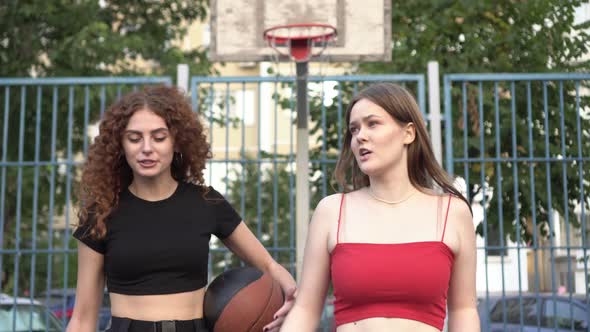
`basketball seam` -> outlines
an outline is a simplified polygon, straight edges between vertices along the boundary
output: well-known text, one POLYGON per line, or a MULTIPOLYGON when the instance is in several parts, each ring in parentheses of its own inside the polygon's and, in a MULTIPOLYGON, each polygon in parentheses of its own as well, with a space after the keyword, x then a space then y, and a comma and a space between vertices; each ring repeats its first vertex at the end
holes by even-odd
MULTIPOLYGON (((271 300, 274 293, 275 283, 274 279, 271 277, 270 277, 272 281, 272 286, 271 291, 267 299, 267 303, 262 312, 263 313, 267 310, 266 309, 270 306, 270 300, 271 300)), ((253 323, 248 330, 249 332, 252 331, 253 326, 255 326, 262 318, 263 314, 262 314, 261 314, 253 323)))
MULTIPOLYGON (((248 274, 252 273, 258 277, 256 279, 252 280, 248 283, 240 282, 240 287, 232 292, 231 296, 227 296, 228 302, 224 304, 222 308, 215 308, 221 310, 215 310, 216 314, 214 315, 214 319, 210 320, 213 330, 222 316, 225 311, 225 307, 231 300, 235 296, 241 291, 249 286, 253 283, 261 279, 265 275, 259 270, 251 267, 247 267, 233 270, 236 274, 239 270, 248 274)), ((212 289, 216 289, 218 284, 223 280, 231 280, 235 281, 236 280, 235 276, 231 277, 223 277, 222 273, 221 279, 217 278, 208 286, 208 292, 212 289)), ((207 292, 205 295, 207 296, 207 292)))

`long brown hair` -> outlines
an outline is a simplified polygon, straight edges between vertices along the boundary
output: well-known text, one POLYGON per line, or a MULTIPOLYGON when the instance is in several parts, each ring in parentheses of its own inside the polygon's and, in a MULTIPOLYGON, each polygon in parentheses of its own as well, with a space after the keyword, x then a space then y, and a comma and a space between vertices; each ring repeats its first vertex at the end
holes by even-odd
POLYGON ((106 111, 100 123, 98 135, 89 148, 88 156, 84 166, 79 190, 81 202, 78 214, 79 224, 88 226, 90 237, 101 238, 106 234, 106 219, 118 205, 120 192, 129 185, 133 178, 132 171, 125 158, 122 142, 123 134, 131 116, 137 111, 147 109, 164 119, 173 138, 175 151, 171 169, 172 176, 176 181, 191 182, 204 187, 203 171, 206 165, 206 160, 211 158, 210 146, 207 142, 203 127, 196 113, 192 111, 187 98, 177 88, 168 86, 151 86, 123 96, 106 111))
MULTIPOLYGON (((377 83, 366 88, 353 98, 346 111, 346 128, 350 120, 351 110, 359 100, 366 99, 383 108, 394 120, 403 125, 413 122, 416 132, 415 139, 408 147, 408 158, 407 163, 410 182, 414 187, 421 188, 434 189, 434 182, 446 193, 450 193, 462 199, 470 206, 466 199, 454 186, 450 175, 437 163, 422 115, 414 97, 405 89, 398 85, 390 83, 377 83)), ((362 188, 370 185, 369 177, 362 172, 351 150, 352 134, 347 128, 344 137, 344 141, 334 174, 335 180, 344 188, 345 192, 362 188)))

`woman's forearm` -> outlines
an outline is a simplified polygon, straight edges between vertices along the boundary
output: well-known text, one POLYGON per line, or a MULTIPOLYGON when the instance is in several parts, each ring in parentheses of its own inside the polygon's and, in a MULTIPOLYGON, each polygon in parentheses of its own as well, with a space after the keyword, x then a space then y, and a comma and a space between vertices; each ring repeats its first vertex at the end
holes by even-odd
POLYGON ((465 308, 461 309, 449 310, 448 332, 456 332, 467 331, 480 332, 480 322, 477 310, 476 308, 465 308))
POLYGON ((309 309, 297 304, 296 303, 287 316, 285 321, 282 326, 280 330, 282 332, 311 332, 316 331, 317 327, 319 324, 320 316, 316 314, 309 309))
POLYGON ((282 266, 273 260, 267 267, 267 271, 266 272, 270 274, 273 278, 279 282, 281 286, 285 291, 296 288, 296 283, 292 275, 282 266))
POLYGON ((96 330, 97 321, 95 320, 93 325, 90 318, 90 321, 82 319, 80 319, 77 317, 72 317, 72 318, 69 322, 66 329, 66 332, 95 332, 96 330))

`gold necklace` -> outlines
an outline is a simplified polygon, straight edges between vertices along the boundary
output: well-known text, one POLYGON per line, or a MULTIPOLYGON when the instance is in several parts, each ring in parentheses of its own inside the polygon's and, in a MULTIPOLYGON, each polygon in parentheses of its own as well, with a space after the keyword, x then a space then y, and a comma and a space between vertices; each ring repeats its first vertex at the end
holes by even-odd
POLYGON ((396 201, 390 201, 380 198, 374 194, 370 188, 369 186, 368 191, 371 197, 380 202, 392 205, 394 205, 402 203, 406 201, 414 195, 417 191, 418 190, 414 190, 408 195, 406 197, 396 201))

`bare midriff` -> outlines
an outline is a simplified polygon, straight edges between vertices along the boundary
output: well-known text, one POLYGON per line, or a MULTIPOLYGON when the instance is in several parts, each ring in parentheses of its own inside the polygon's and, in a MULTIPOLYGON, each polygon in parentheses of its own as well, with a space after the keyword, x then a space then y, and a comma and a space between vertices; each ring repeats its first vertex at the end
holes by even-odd
POLYGON ((187 320, 203 318, 203 306, 205 287, 195 291, 171 294, 153 295, 127 295, 114 293, 110 293, 111 305, 111 311, 113 316, 149 321, 172 320, 187 320))
POLYGON ((421 322, 406 319, 396 318, 387 318, 377 317, 375 318, 370 318, 344 324, 338 327, 336 331, 339 332, 350 332, 373 331, 383 331, 416 332, 441 332, 436 328, 421 322))

